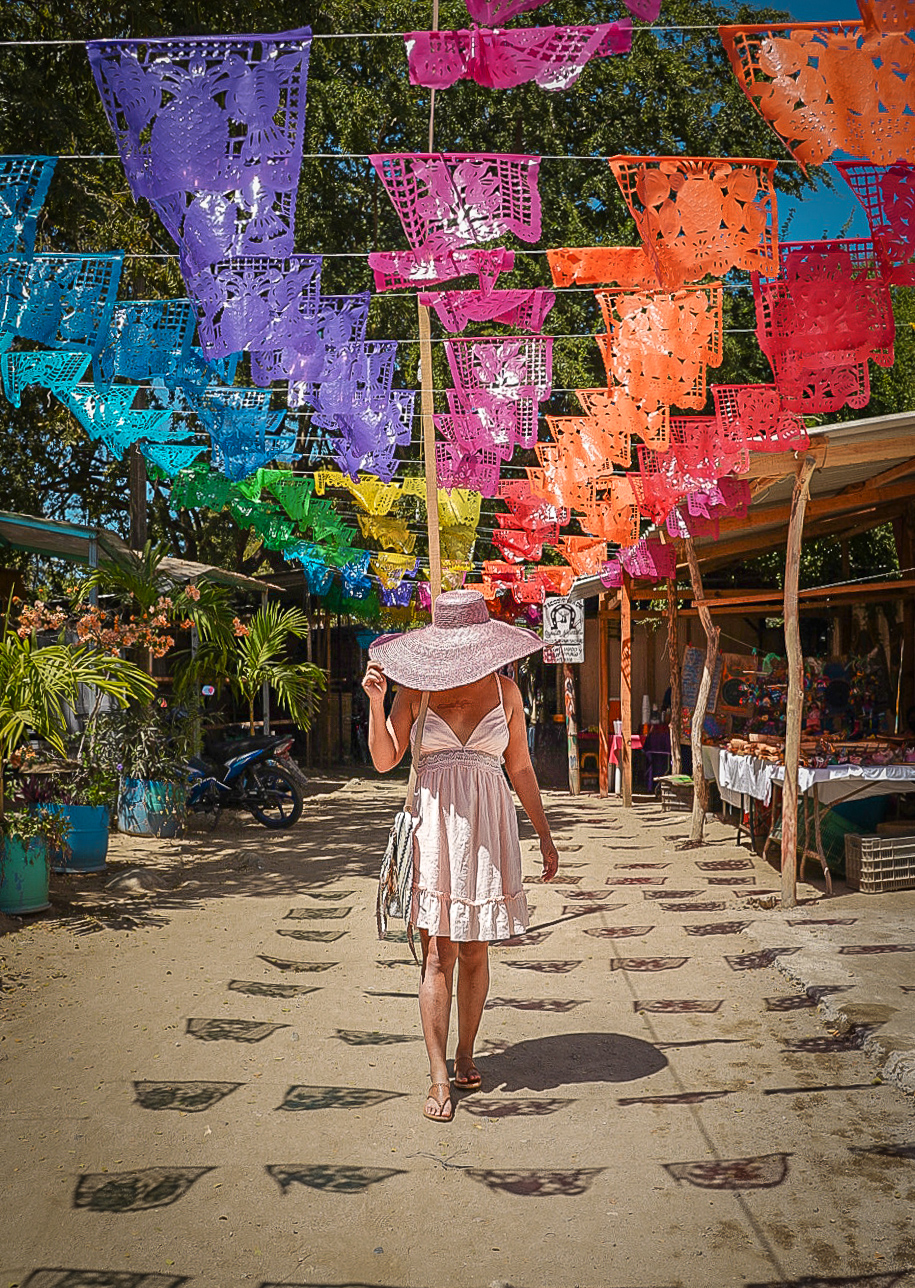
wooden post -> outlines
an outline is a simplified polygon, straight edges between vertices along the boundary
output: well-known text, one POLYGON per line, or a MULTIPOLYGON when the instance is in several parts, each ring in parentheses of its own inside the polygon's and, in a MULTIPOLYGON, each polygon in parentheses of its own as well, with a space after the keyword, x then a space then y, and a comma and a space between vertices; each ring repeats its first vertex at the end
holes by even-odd
MULTIPOLYGON (((429 308, 419 304, 417 296, 420 349, 422 428, 426 495, 428 548, 430 575, 430 594, 433 605, 441 590, 441 561, 437 474, 435 450, 434 392, 429 308)), ((428 138, 428 153, 434 152, 434 118, 436 90, 432 88, 430 95, 428 138)), ((439 29, 439 0, 433 0, 432 13, 432 31, 439 29)))
POLYGON ((130 547, 136 550, 142 550, 146 542, 148 533, 147 512, 147 478, 144 459, 137 444, 133 444, 128 451, 129 511, 130 522, 129 531, 130 547))
POLYGON ((667 592, 668 642, 671 699, 670 716, 671 773, 679 775, 682 769, 681 752, 682 709, 681 673, 678 632, 678 610, 675 578, 668 578, 666 584, 667 592))
POLYGON ((702 760, 702 733, 710 695, 712 680, 718 657, 719 629, 715 625, 705 601, 701 571, 692 538, 685 538, 684 545, 688 562, 694 599, 707 641, 703 671, 691 724, 692 773, 694 789, 693 806, 689 845, 696 846, 702 844, 708 792, 702 760))
POLYGON ((631 661, 631 634, 632 628, 631 605, 631 580, 627 572, 622 574, 621 601, 621 664, 620 689, 622 736, 622 744, 619 757, 622 805, 628 809, 632 804, 632 751, 631 744, 632 726, 631 661))
POLYGON ((809 454, 799 463, 792 499, 788 530, 784 588, 784 627, 788 665, 788 686, 785 745, 785 772, 782 803, 781 872, 782 908, 794 908, 797 903, 797 822, 799 758, 804 694, 803 683, 803 659, 800 639, 798 609, 798 581, 804 519, 811 477, 816 465, 816 458, 809 454))
POLYGON ((599 642, 599 698, 598 721, 599 743, 598 751, 599 765, 599 796, 607 797, 609 789, 609 752, 610 740, 609 691, 609 626, 607 606, 608 596, 604 593, 599 600, 598 638, 599 642))
POLYGON ((580 774, 574 673, 571 664, 564 663, 563 668, 568 764, 570 794, 576 796, 580 794, 580 774))
POLYGON ((430 577, 430 592, 433 603, 441 591, 441 559, 437 475, 435 450, 434 397, 430 323, 428 307, 418 304, 420 348, 422 424, 426 498, 428 546, 430 577))

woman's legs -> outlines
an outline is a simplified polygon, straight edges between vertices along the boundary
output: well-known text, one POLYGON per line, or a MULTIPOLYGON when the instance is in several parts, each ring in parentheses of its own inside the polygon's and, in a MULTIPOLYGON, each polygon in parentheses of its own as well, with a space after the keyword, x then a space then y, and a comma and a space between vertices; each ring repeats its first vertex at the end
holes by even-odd
POLYGON ((473 1051, 489 988, 489 973, 488 942, 468 942, 458 945, 458 971, 457 994, 458 1020, 458 1039, 455 1057, 455 1074, 466 1080, 470 1071, 474 1069, 473 1060, 473 1051))
MULTIPOLYGON (((449 1028, 454 968, 459 948, 449 937, 432 935, 421 929, 422 967, 419 1000, 422 1027, 430 1064, 431 1083, 449 1084, 446 1060, 446 1048, 449 1028)), ((450 1117, 452 1109, 449 1099, 442 1103, 430 1094, 424 1111, 431 1117, 450 1117)))

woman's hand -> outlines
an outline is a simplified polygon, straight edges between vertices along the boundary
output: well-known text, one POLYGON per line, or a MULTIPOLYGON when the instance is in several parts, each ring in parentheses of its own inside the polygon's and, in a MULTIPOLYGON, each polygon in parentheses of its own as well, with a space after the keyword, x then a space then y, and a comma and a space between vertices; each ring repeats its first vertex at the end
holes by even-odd
POLYGON ((387 691, 387 679, 380 665, 376 662, 370 660, 365 674, 362 680, 361 685, 371 701, 376 700, 383 701, 387 691))
POLYGON ((557 874, 559 861, 558 851, 550 836, 541 839, 540 846, 543 863, 542 880, 551 881, 557 874))

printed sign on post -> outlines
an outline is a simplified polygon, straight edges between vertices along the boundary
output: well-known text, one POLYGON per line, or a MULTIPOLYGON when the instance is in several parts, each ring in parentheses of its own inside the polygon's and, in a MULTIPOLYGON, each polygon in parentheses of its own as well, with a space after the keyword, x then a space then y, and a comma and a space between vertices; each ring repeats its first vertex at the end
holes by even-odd
POLYGON ((584 630, 585 606, 583 600, 571 601, 563 597, 546 597, 543 607, 543 636, 544 642, 543 661, 549 663, 584 663, 584 630))

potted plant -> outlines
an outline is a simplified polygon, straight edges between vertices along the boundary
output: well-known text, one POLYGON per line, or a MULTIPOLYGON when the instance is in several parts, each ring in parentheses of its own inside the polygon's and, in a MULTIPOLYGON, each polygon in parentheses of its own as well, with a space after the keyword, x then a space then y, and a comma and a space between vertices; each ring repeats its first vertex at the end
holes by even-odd
POLYGON ((0 818, 0 912, 10 915, 21 915, 46 910, 49 906, 49 857, 52 851, 64 851, 70 824, 62 815, 33 807, 25 807, 6 811, 0 818))
POLYGON ((117 819, 119 831, 132 835, 168 838, 178 836, 183 830, 186 811, 186 768, 191 732, 187 715, 181 710, 171 710, 163 700, 103 715, 99 719, 95 748, 96 760, 118 776, 117 819))
POLYGON ((105 693, 121 706, 133 699, 148 697, 154 690, 153 681, 133 663, 115 654, 106 654, 87 644, 39 644, 36 633, 38 619, 47 626, 44 605, 37 604, 15 630, 7 613, 0 639, 0 840, 3 884, 13 908, 0 906, 0 910, 21 912, 47 906, 47 845, 60 849, 64 848, 70 825, 58 814, 33 808, 5 810, 7 772, 12 758, 24 751, 31 735, 45 744, 60 756, 65 756, 69 725, 67 716, 78 707, 81 685, 105 693), (43 879, 43 897, 31 887, 38 880, 43 879))
POLYGON ((67 821, 66 845, 52 848, 50 854, 51 870, 55 872, 76 873, 91 873, 105 870, 109 844, 111 816, 118 799, 118 776, 107 767, 93 762, 65 761, 42 766, 25 781, 24 791, 28 799, 48 812, 59 814, 67 821))
POLYGON ((294 608, 282 610, 273 602, 256 611, 247 627, 235 619, 236 646, 226 662, 230 686, 247 707, 250 735, 254 734, 255 701, 261 694, 265 684, 271 688, 299 728, 308 729, 326 683, 324 672, 311 663, 289 660, 287 656, 287 637, 306 638, 308 633, 308 619, 301 610, 294 608))

